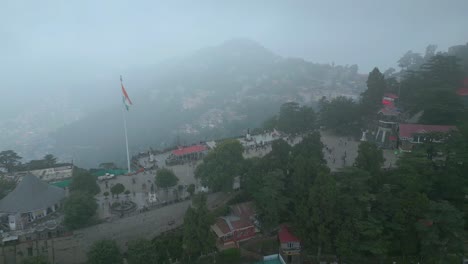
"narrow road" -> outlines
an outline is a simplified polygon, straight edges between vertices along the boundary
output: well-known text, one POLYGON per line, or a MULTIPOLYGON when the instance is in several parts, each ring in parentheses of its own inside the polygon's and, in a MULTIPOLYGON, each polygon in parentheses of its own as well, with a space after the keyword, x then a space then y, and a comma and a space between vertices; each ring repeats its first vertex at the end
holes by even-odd
MULTIPOLYGON (((108 239, 116 241, 120 248, 125 252, 127 242, 135 239, 142 238, 151 239, 162 233, 178 227, 182 225, 184 214, 191 204, 191 200, 171 204, 167 206, 155 209, 142 213, 126 217, 75 231, 72 237, 61 238, 55 239, 58 244, 55 252, 58 263, 83 263, 86 259, 86 254, 92 244, 96 241, 104 239, 108 239), (174 224, 168 225, 170 220, 174 220, 174 224)), ((215 193, 207 195, 207 203, 209 208, 212 209, 223 204, 229 199, 230 195, 222 193, 215 193)))

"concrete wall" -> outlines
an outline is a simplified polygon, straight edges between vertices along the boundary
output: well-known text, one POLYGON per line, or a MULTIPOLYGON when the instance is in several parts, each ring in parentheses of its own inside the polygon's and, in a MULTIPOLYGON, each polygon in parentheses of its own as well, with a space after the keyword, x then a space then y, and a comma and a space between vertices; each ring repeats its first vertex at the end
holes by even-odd
POLYGON ((78 240, 71 235, 71 236, 40 240, 23 242, 13 245, 6 245, 1 247, 0 254, 0 264, 20 264, 22 260, 26 258, 31 254, 31 256, 36 256, 41 255, 46 256, 51 264, 82 264, 86 263, 86 255, 80 247, 78 243, 78 240))

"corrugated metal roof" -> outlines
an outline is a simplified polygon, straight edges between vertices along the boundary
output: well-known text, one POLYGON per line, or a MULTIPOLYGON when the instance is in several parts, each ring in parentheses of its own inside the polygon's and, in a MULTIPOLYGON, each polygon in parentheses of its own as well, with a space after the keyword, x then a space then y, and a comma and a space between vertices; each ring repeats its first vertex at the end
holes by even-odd
POLYGON ((279 236, 280 243, 295 242, 300 242, 299 238, 298 238, 291 233, 289 229, 286 225, 283 225, 278 233, 278 238, 279 236))
POLYGON ((41 209, 45 209, 59 202, 65 198, 65 190, 55 186, 50 185, 40 180, 36 177, 32 175, 26 175, 13 191, 0 201, 0 212, 17 213, 22 213, 29 212, 41 209))

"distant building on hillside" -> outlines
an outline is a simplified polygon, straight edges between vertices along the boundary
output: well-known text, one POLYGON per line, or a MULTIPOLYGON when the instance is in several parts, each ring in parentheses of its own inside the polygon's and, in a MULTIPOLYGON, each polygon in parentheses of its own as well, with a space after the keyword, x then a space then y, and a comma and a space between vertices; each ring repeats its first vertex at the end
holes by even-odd
POLYGON ((231 213, 228 216, 220 217, 216 220, 215 224, 211 226, 212 231, 217 235, 217 244, 218 249, 222 250, 230 248, 237 247, 239 242, 253 238, 259 230, 255 227, 255 213, 252 202, 247 202, 245 203, 237 204, 230 206, 231 213))
POLYGON ((428 138, 434 133, 445 134, 458 129, 454 126, 433 125, 411 124, 399 124, 398 130, 398 134, 399 146, 400 150, 408 152, 412 151, 415 145, 424 143, 428 140, 431 140, 433 142, 442 142, 444 139, 432 139, 428 138))
POLYGON ((271 132, 267 132, 262 134, 252 135, 251 135, 249 130, 247 133, 244 137, 238 139, 242 146, 246 149, 250 149, 254 148, 258 146, 263 146, 271 144, 272 142, 276 140, 281 139, 281 135, 278 131, 274 130, 271 132))
POLYGON ((28 175, 23 177, 14 190, 1 200, 0 201, 0 214, 7 219, 10 230, 16 230, 25 229, 28 224, 45 217, 59 209, 65 196, 65 190, 42 181, 35 176, 31 175, 28 175))

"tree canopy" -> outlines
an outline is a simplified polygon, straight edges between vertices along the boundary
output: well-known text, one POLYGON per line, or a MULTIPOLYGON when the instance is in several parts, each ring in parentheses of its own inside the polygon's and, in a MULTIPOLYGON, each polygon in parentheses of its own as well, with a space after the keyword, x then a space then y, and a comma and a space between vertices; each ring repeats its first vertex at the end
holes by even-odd
POLYGON ((98 207, 98 206, 93 196, 88 193, 84 192, 74 192, 65 200, 64 209, 64 215, 65 213, 64 222, 68 228, 73 229, 84 227, 92 223, 93 218, 98 207))
POLYGON ((377 145, 371 142, 360 142, 358 149, 358 155, 355 161, 355 166, 359 168, 367 171, 372 174, 378 174, 383 166, 384 161, 382 149, 378 148, 377 145))
POLYGON ((74 168, 72 180, 72 182, 70 185, 70 191, 73 192, 77 191, 82 192, 86 192, 92 195, 94 195, 100 192, 100 188, 96 182, 96 177, 94 176, 86 170, 79 168, 74 168))
POLYGON ((124 192, 125 190, 125 186, 123 184, 119 183, 118 183, 114 185, 113 185, 110 190, 112 194, 112 196, 116 195, 118 198, 119 194, 120 194, 124 192))
POLYGON ((4 197, 11 191, 15 188, 16 184, 16 182, 12 180, 10 180, 6 178, 0 178, 0 199, 2 199, 4 197))
POLYGON ((230 139, 222 142, 204 158, 202 163, 195 168, 195 177, 201 180, 202 186, 208 186, 213 191, 228 191, 232 190, 233 181, 235 177, 240 175, 243 172, 244 168, 243 148, 239 141, 235 139, 230 139))
POLYGON ((190 258, 211 252, 215 249, 215 237, 211 230, 211 225, 213 224, 214 220, 211 214, 210 214, 206 205, 206 198, 203 193, 196 196, 198 196, 197 202, 193 206, 188 208, 184 216, 183 249, 186 256, 190 258))
POLYGON ((111 240, 101 240, 96 242, 92 245, 90 250, 88 253, 88 264, 123 264, 123 258, 117 245, 115 241, 111 240))
POLYGON ((166 168, 162 168, 158 170, 157 169, 155 180, 156 185, 161 188, 166 189, 176 186, 179 180, 172 170, 166 168))
POLYGON ((191 197, 195 192, 195 184, 191 184, 187 187, 187 191, 190 195, 191 197))
POLYGON ((338 134, 345 135, 352 135, 360 132, 361 117, 360 113, 360 109, 358 104, 350 98, 340 96, 328 101, 324 96, 319 103, 320 110, 319 114, 320 118, 319 124, 334 132, 338 134))
POLYGON ((151 241, 144 239, 137 239, 128 243, 127 260, 128 264, 157 264, 158 262, 158 253, 155 247, 151 241))
POLYGON ((242 178, 242 185, 248 197, 252 197, 256 207, 257 216, 263 231, 268 232, 277 228, 279 223, 288 222, 292 225, 292 230, 301 240, 304 250, 319 261, 323 255, 336 256, 340 262, 353 263, 370 263, 392 261, 402 262, 421 261, 432 263, 450 263, 461 260, 465 230, 468 226, 465 193, 468 183, 464 176, 467 166, 465 161, 468 156, 467 134, 456 133, 446 137, 444 144, 434 144, 430 141, 425 142, 411 153, 405 153, 391 170, 382 170, 384 160, 381 149, 371 142, 360 142, 354 166, 333 173, 327 168, 323 155, 319 132, 303 138, 302 142, 292 147, 279 141, 274 144, 273 151, 261 158, 246 159, 246 172, 242 178), (440 160, 440 156, 448 158, 440 160))
POLYGON ((374 114, 381 105, 382 98, 386 89, 386 83, 384 75, 380 72, 378 68, 374 68, 369 74, 367 82, 367 90, 361 94, 361 103, 362 113, 365 115, 374 114))
POLYGON ((8 172, 12 172, 16 170, 19 166, 22 163, 20 162, 22 158, 17 153, 12 150, 7 150, 5 151, 1 151, 0 154, 0 168, 4 169, 8 172))
POLYGON ((283 182, 284 180, 284 176, 282 170, 278 170, 266 173, 261 180, 261 185, 260 189, 256 191, 253 195, 255 201, 256 207, 256 212, 258 217, 261 222, 261 228, 268 233, 276 229, 280 221, 280 216, 281 212, 285 210, 287 203, 283 196, 284 186, 283 182))
POLYGON ((297 134, 306 132, 311 130, 315 128, 316 119, 316 115, 314 111, 311 107, 307 106, 301 106, 296 102, 288 102, 281 105, 280 110, 278 116, 275 116, 265 121, 262 128, 269 130, 276 129, 289 134, 297 134))
POLYGON ((28 162, 22 165, 22 169, 29 170, 33 170, 49 168, 55 167, 57 164, 57 159, 54 155, 50 154, 46 154, 42 159, 38 160, 31 160, 28 162))
POLYGON ((463 76, 463 71, 460 65, 458 58, 444 54, 438 54, 431 57, 423 64, 418 68, 405 74, 401 82, 401 97, 400 101, 401 105, 411 112, 424 111, 421 119, 421 123, 446 125, 459 123, 464 115, 463 105, 460 97, 456 95, 455 91, 460 87, 463 76))

